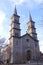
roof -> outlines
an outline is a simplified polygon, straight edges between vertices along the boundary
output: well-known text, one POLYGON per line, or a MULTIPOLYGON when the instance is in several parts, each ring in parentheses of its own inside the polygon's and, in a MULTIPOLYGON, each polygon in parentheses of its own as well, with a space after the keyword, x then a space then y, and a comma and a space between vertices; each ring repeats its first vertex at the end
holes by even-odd
POLYGON ((37 42, 40 40, 37 40, 31 36, 27 33, 21 36, 16 36, 12 35, 9 39, 12 37, 15 37, 20 39, 21 38, 26 36, 27 35, 32 39, 37 42))
POLYGON ((21 38, 27 35, 35 41, 37 41, 37 42, 39 41, 35 39, 27 33, 23 35, 22 34, 21 38))

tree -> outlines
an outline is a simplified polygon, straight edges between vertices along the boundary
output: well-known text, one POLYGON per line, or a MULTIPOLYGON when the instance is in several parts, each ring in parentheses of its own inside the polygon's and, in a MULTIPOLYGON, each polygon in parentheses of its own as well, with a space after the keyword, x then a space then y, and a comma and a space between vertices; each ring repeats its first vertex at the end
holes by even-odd
POLYGON ((0 63, 2 63, 2 52, 1 51, 3 47, 3 43, 4 44, 6 39, 4 38, 0 38, 0 63))

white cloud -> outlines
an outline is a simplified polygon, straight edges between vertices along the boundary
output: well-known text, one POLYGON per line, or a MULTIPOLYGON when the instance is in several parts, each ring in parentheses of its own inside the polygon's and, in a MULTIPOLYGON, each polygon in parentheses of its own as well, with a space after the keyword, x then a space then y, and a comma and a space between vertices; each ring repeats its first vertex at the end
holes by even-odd
POLYGON ((24 2, 26 1, 24 0, 10 0, 10 3, 11 1, 13 5, 20 5, 24 2))
POLYGON ((43 0, 9 0, 9 1, 11 4, 13 8, 15 5, 23 5, 23 4, 27 6, 30 8, 34 8, 37 7, 38 5, 42 5, 43 0), (24 4, 24 3, 25 3, 26 4, 24 4), (34 7, 34 6, 35 6, 36 7, 34 7))
POLYGON ((43 41, 41 40, 39 44, 41 48, 42 45, 43 47, 43 41))
POLYGON ((2 23, 4 21, 5 17, 5 13, 2 11, 0 11, 0 22, 2 23))
POLYGON ((27 0, 29 1, 26 0, 28 6, 30 7, 30 5, 32 9, 33 8, 37 7, 38 5, 42 5, 43 4, 43 0, 27 0), (34 7, 34 6, 35 6, 36 7, 34 7))
POLYGON ((6 16, 4 12, 2 11, 0 11, 0 36, 2 34, 3 30, 3 23, 5 19, 5 15, 6 16))
POLYGON ((43 2, 43 0, 32 0, 35 1, 36 3, 40 3, 39 4, 43 2))
POLYGON ((40 44, 40 51, 43 52, 43 41, 40 41, 39 46, 40 44))

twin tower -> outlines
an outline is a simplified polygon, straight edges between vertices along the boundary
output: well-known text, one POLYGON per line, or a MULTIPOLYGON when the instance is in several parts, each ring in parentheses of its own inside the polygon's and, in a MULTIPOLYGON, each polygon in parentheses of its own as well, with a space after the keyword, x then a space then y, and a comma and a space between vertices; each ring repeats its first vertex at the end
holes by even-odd
MULTIPOLYGON (((11 19, 12 20, 11 25, 10 36, 15 36, 20 37, 20 33, 21 29, 20 28, 20 24, 19 19, 20 17, 17 13, 16 7, 15 6, 15 10, 13 15, 11 19)), ((37 35, 35 26, 35 22, 33 21, 30 13, 29 14, 29 20, 27 24, 28 27, 27 32, 30 36, 37 40, 37 35)))
POLYGON ((39 52, 39 46, 37 38, 36 28, 35 27, 35 23, 32 19, 30 12, 29 15, 29 20, 27 24, 28 27, 27 32, 27 33, 22 36, 21 37, 21 32, 19 19, 20 17, 17 13, 16 7, 15 6, 15 10, 13 15, 11 19, 12 22, 11 23, 10 35, 9 42, 11 50, 10 49, 11 53, 11 56, 10 63, 20 64, 21 63, 27 63, 28 61, 35 60, 39 58, 39 54, 40 50, 39 52))

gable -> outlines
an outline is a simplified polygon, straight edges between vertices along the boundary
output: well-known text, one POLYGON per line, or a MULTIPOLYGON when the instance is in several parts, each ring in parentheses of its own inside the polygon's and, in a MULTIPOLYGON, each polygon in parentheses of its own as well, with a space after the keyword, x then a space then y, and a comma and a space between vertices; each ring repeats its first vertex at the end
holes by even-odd
POLYGON ((35 39, 27 33, 25 35, 21 36, 21 38, 28 37, 37 42, 39 41, 35 39))

